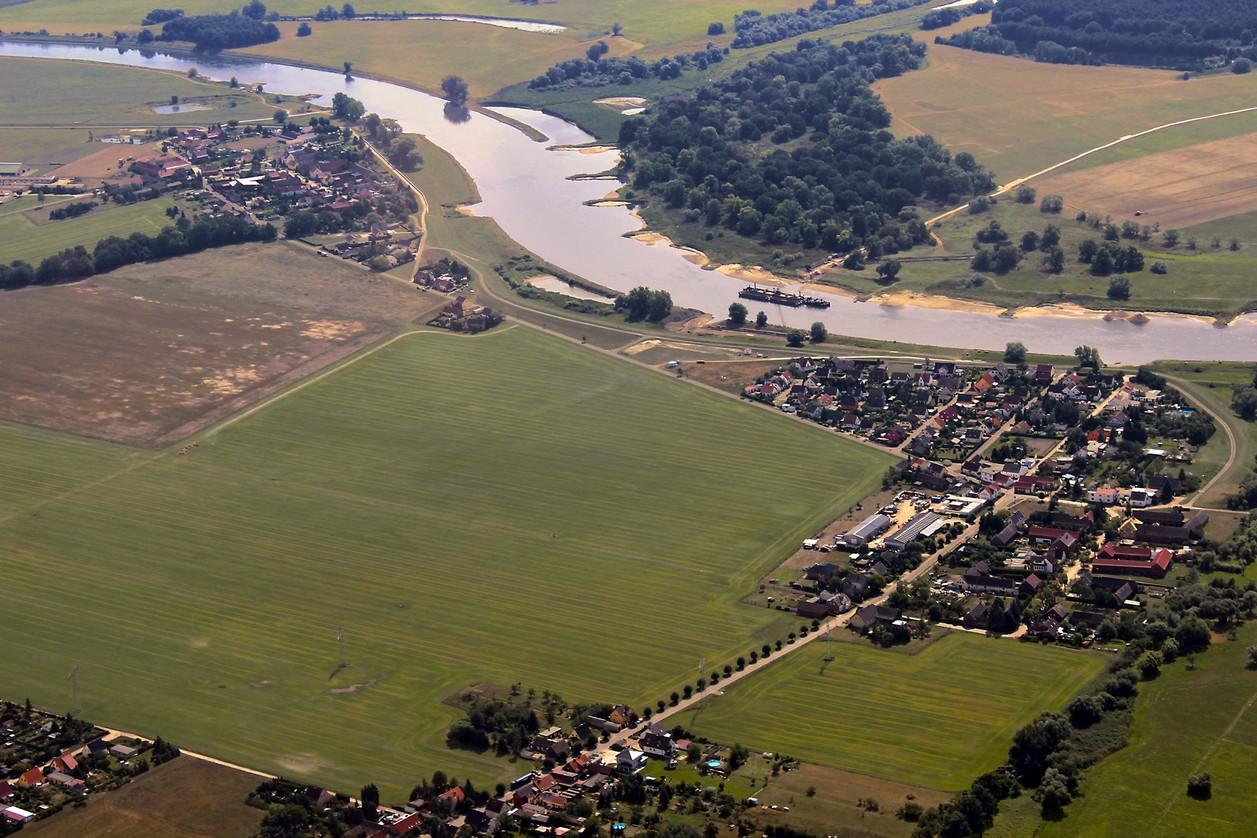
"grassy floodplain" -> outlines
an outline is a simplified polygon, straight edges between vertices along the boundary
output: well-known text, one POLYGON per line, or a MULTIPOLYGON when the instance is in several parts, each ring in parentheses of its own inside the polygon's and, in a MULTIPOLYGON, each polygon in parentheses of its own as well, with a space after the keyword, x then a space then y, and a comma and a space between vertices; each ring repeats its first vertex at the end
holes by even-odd
POLYGON ((815 643, 728 690, 728 695, 713 700, 709 707, 685 715, 680 722, 697 734, 725 742, 740 741, 754 750, 773 750, 819 764, 898 782, 945 790, 963 789, 978 775, 997 766, 1006 756, 1014 731, 1044 710, 1058 710, 1103 670, 1104 662, 1097 656, 961 633, 948 633, 913 655, 844 641, 833 645, 834 662, 825 663, 825 646, 815 643))
MULTIPOLYGON (((236 120, 270 119, 277 105, 262 96, 206 80, 168 72, 58 59, 0 57, 0 78, 4 79, 5 93, 0 99, 0 126, 54 126, 59 125, 129 127, 205 125, 236 120), (188 108, 178 112, 166 114, 154 112, 152 107, 169 105, 173 95, 188 108), (190 109, 195 104, 206 106, 198 110, 190 109)), ((279 107, 291 107, 296 100, 284 96, 279 107)), ((187 58, 188 69, 196 67, 196 58, 187 58)))
POLYGON ((476 340, 439 333, 415 333, 207 437, 188 455, 158 455, 11 426, 0 427, 7 478, 0 490, 0 544, 5 566, 8 629, 0 640, 6 694, 63 710, 69 703, 64 673, 77 662, 82 715, 115 726, 162 734, 192 749, 348 789, 374 779, 390 798, 436 767, 481 781, 499 780, 513 768, 488 757, 444 748, 443 732, 458 713, 440 700, 471 681, 557 690, 569 699, 647 701, 678 687, 704 655, 714 664, 784 632, 787 617, 738 605, 747 588, 804 535, 877 485, 890 457, 520 327, 508 327, 476 340), (337 670, 336 627, 345 627, 348 668, 337 670))

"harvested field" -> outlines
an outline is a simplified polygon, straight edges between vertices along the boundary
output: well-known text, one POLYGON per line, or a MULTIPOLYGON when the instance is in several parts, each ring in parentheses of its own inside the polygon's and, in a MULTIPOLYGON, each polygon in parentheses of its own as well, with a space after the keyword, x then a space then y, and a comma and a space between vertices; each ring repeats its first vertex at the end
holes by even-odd
MULTIPOLYGON (((892 129, 898 137, 929 133, 955 152, 968 151, 1005 181, 1031 173, 1128 134, 1177 120, 1257 105, 1257 86, 1251 76, 1225 74, 1180 81, 1174 72, 1110 66, 1098 67, 1054 65, 930 44, 925 68, 902 76, 878 81, 874 87, 894 116, 892 129)), ((1257 115, 1252 113, 1200 123, 1196 131, 1179 131, 1163 139, 1177 147, 1254 131, 1257 115)))
POLYGON ((0 344, 0 419, 156 449, 168 444, 352 352, 439 305, 441 300, 334 260, 321 259, 299 246, 281 243, 230 248, 155 264, 134 266, 75 284, 29 288, 5 294, 0 326, 9 339, 0 344))
POLYGON ((142 775, 120 789, 92 797, 84 808, 69 807, 47 820, 33 823, 22 830, 25 835, 37 838, 77 838, 82 835, 97 838, 130 838, 141 835, 150 838, 245 838, 256 833, 264 811, 246 805, 244 801, 263 778, 188 756, 181 756, 142 775))
POLYGON ((1129 219, 1141 212, 1140 223, 1161 225, 1162 229, 1186 227, 1257 210, 1257 132, 1198 144, 1186 149, 1165 151, 1138 158, 1077 171, 1068 170, 1034 182, 1040 193, 1062 194, 1070 208, 1104 212, 1117 218, 1129 219))

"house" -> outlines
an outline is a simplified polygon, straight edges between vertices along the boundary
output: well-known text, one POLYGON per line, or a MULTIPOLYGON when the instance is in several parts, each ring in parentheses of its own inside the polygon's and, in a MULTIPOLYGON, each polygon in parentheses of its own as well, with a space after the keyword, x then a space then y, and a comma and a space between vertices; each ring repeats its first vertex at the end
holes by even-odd
POLYGON ((851 600, 846 594, 827 591, 823 591, 818 595, 799 603, 796 607, 796 613, 801 616, 813 619, 820 619, 849 610, 852 606, 851 600))
POLYGON ((53 759, 52 764, 53 768, 58 771, 62 771, 68 773, 75 771, 78 767, 78 762, 72 754, 64 754, 53 759))
POLYGON ((1118 489, 1114 487, 1104 486, 1094 488, 1087 490, 1087 501, 1090 503, 1095 503, 1106 506, 1111 506, 1117 504, 1120 498, 1120 494, 1118 489))
POLYGON ((676 747, 671 735, 661 723, 652 726, 640 736, 638 741, 640 749, 648 755, 665 759, 672 757, 676 751, 676 747))
POLYGON ((590 715, 586 717, 586 723, 589 727, 598 729, 607 733, 617 733, 622 729, 620 725, 608 719, 590 715))
MULTIPOLYGON (((390 834, 398 836, 403 836, 420 826, 422 822, 422 816, 417 813, 412 813, 386 826, 385 830, 390 834)), ((471 818, 470 812, 468 818, 469 822, 471 818)))
POLYGON ((5 800, 12 796, 15 792, 14 787, 9 783, 4 781, 0 781, 0 800, 5 800))
POLYGON ((465 800, 465 794, 462 788, 458 786, 454 786, 437 797, 437 800, 445 801, 448 800, 452 806, 456 807, 465 800))
POLYGON ((900 609, 892 608, 885 606, 871 604, 863 606, 857 610, 848 625, 854 630, 862 634, 877 624, 889 624, 902 620, 902 613, 900 609))
POLYGON ((866 574, 859 572, 849 573, 843 581, 843 593, 853 600, 858 600, 863 598, 870 584, 870 577, 866 574))
POLYGON ((1035 628, 1035 635, 1046 638, 1055 638, 1059 633, 1062 626, 1067 621, 1070 612, 1064 605, 1057 603, 1042 615, 1035 628))
POLYGON ((817 563, 806 568, 804 572, 804 576, 806 580, 816 582, 822 584, 826 583, 839 569, 837 565, 832 563, 817 563))
POLYGON ((1093 592, 1099 590, 1106 591, 1112 595, 1118 604, 1128 601, 1134 598, 1137 593, 1137 587, 1135 583, 1128 580, 1094 576, 1086 570, 1079 574, 1074 586, 1075 591, 1082 588, 1093 592))
POLYGON ((843 536, 843 543, 852 547, 862 547, 870 541, 888 530, 891 524, 889 517, 880 513, 875 513, 867 518, 843 536))
POLYGON ((628 705, 622 704, 613 708, 608 715, 609 720, 622 727, 628 725, 632 719, 632 713, 628 705))
POLYGON ((990 611, 989 607, 985 601, 979 601, 962 618, 962 625, 967 628, 985 629, 989 628, 990 611))
POLYGON ((1055 478, 1042 476, 1024 475, 1014 482, 1014 493, 1026 495, 1049 494, 1055 491, 1058 485, 1055 478))
POLYGON ((127 746, 118 744, 109 747, 109 753, 120 759, 131 759, 138 755, 139 751, 137 749, 127 746))
POLYGON ((46 778, 48 781, 64 788, 73 790, 85 787, 85 782, 59 771, 55 771, 48 774, 46 778))
POLYGON ((619 773, 626 774, 633 774, 643 769, 646 765, 648 761, 647 755, 642 751, 630 748, 626 748, 618 753, 616 759, 616 768, 619 773))
POLYGON ((998 533, 990 538, 991 543, 997 547, 1006 547, 1018 538, 1019 532, 1018 528, 1014 523, 1010 522, 998 533))
POLYGON ((1008 597, 1017 597, 1018 584, 1015 580, 991 576, 975 566, 965 571, 961 578, 961 583, 967 592, 974 593, 1008 597))
POLYGON ((14 806, 3 809, 2 815, 4 819, 11 823, 21 824, 35 817, 34 813, 24 809, 14 806))

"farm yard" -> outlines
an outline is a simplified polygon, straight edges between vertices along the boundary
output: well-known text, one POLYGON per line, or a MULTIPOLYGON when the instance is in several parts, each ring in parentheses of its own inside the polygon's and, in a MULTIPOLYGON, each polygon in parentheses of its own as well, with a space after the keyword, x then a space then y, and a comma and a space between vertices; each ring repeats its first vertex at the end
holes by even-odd
MULTIPOLYGON (((133 266, 77 283, 9 292, 0 313, 0 327, 9 338, 0 345, 0 361, 7 373, 0 380, 0 419, 152 448, 162 447, 330 363, 440 306, 440 300, 337 260, 319 259, 308 248, 279 243, 234 247, 175 260, 133 266)), ((78 220, 52 223, 50 227, 96 219, 99 209, 78 220)), ((105 212, 98 217, 159 203, 149 202, 105 212)))
POLYGON ((474 339, 439 333, 414 333, 236 422, 203 435, 187 455, 153 453, 13 426, 0 426, 0 453, 13 477, 0 486, 0 549, 7 555, 6 691, 51 708, 67 708, 66 669, 77 662, 82 716, 116 727, 161 734, 192 750, 343 789, 375 781, 388 799, 436 768, 481 782, 500 780, 514 768, 490 757, 444 747, 443 732, 459 713, 441 700, 472 682, 560 691, 567 700, 652 700, 679 686, 703 655, 713 665, 785 632, 796 618, 738 605, 738 599, 796 543, 877 485, 891 457, 527 329, 509 326, 474 339), (344 626, 347 668, 338 668, 337 626, 344 626), (45 627, 69 612, 74 626, 50 633, 45 627))
POLYGON ((739 741, 753 750, 771 750, 823 765, 907 784, 952 791, 964 788, 977 776, 1003 762, 1014 732, 1044 710, 1059 710, 1105 667, 1099 656, 960 633, 947 633, 914 654, 879 649, 863 643, 833 642, 834 661, 826 663, 824 645, 816 642, 710 700, 703 708, 680 717, 680 723, 696 734, 725 742, 739 741))

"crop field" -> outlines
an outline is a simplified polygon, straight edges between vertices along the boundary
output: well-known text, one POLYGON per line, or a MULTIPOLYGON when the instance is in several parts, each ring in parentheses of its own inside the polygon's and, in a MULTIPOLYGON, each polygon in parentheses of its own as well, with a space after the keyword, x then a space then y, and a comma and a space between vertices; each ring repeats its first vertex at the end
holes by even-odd
POLYGON ((870 645, 842 642, 833 644, 834 662, 824 663, 825 648, 817 642, 730 689, 705 708, 685 715, 680 722, 698 735, 722 742, 741 742, 753 750, 771 750, 816 763, 894 781, 944 790, 964 789, 978 774, 996 767, 1005 757, 1015 731, 1042 711, 1060 709, 1104 668, 1098 656, 959 633, 949 633, 914 654, 877 649, 870 645))
POLYGON ((1035 185, 1041 192, 1068 195, 1071 202, 1122 218, 1132 218, 1140 211, 1140 223, 1160 224, 1162 229, 1187 227, 1257 210, 1257 133, 1250 133, 1147 156, 1076 171, 1071 168, 1036 181, 1035 185))
POLYGON ((75 838, 86 835, 96 838, 129 838, 140 835, 150 838, 244 838, 256 834, 264 811, 246 805, 244 801, 261 781, 259 777, 190 757, 181 757, 147 772, 120 789, 91 797, 85 808, 69 807, 54 817, 25 826, 23 831, 36 838, 75 838))
POLYGON ((443 733, 459 712, 440 701, 471 682, 554 690, 573 700, 651 701, 680 685, 703 655, 714 665, 782 633, 795 619, 737 603, 758 578, 804 537, 878 484, 891 457, 522 327, 506 327, 476 339, 429 331, 409 335, 201 439, 188 455, 160 455, 0 425, 0 455, 15 478, 0 485, 0 554, 5 556, 7 630, 0 639, 7 694, 59 709, 69 701, 64 672, 77 662, 82 716, 116 727, 162 735, 194 750, 346 789, 374 779, 391 799, 435 768, 489 782, 519 770, 488 757, 444 747, 443 733), (338 669, 337 627, 344 627, 347 668, 338 669), (74 628, 50 633, 45 628, 69 612, 74 628))
MULTIPOLYGON (((1180 81, 1173 72, 1109 66, 1099 67, 1052 65, 931 44, 925 68, 899 77, 877 81, 874 87, 894 115, 892 130, 899 136, 929 133, 956 152, 969 151, 1003 181, 1026 175, 1129 134, 1173 121, 1257 105, 1257 81, 1252 76, 1225 74, 1180 81)), ((1199 123, 1193 130, 1168 132, 1155 143, 1146 140, 1130 148, 1137 155, 1141 149, 1161 151, 1252 132, 1257 125, 1257 112, 1199 123)))
POLYGON ((99 241, 112 235, 125 237, 136 231, 154 235, 171 222, 164 212, 174 204, 170 200, 160 198, 128 205, 105 204, 80 217, 37 224, 29 217, 37 211, 0 213, 0 262, 8 263, 19 259, 37 266, 43 258, 76 245, 84 245, 90 252, 99 241))
POLYGON ((227 248, 169 261, 133 266, 73 284, 29 288, 7 293, 0 311, 0 327, 8 339, 0 343, 0 419, 148 447, 161 447, 371 342, 440 305, 436 298, 336 260, 318 258, 307 248, 281 243, 227 248))
MULTIPOLYGON (((42 173, 48 169, 70 162, 98 150, 100 146, 90 142, 89 131, 85 129, 58 128, 54 129, 6 128, 0 127, 0 157, 6 161, 21 162, 31 167, 37 173, 42 173)), ((0 206, 0 212, 8 212, 9 201, 0 206)))
MULTIPOLYGON (((45 126, 68 125, 124 127, 202 125, 234 119, 269 119, 277 106, 254 93, 230 89, 226 84, 214 83, 169 72, 54 59, 0 57, 0 78, 4 78, 4 95, 0 97, 0 126, 45 126), (188 109, 168 114, 155 113, 153 107, 169 105, 173 95, 188 109)), ((195 59, 189 59, 188 68, 195 67, 195 59)))
POLYGON ((1250 792, 1257 780, 1257 673, 1246 668, 1247 646, 1257 642, 1257 627, 1251 624, 1240 628, 1238 642, 1219 642, 1197 658, 1194 672, 1181 660, 1164 668, 1159 679, 1141 684, 1128 745, 1090 769, 1081 786, 1080 797, 1068 806, 1062 820, 1043 823, 1034 834, 1044 836, 1114 836, 1139 835, 1154 838, 1189 835, 1248 836, 1257 813, 1257 801, 1250 792), (1186 778, 1201 771, 1212 775, 1212 799, 1201 801, 1186 796, 1186 778))

